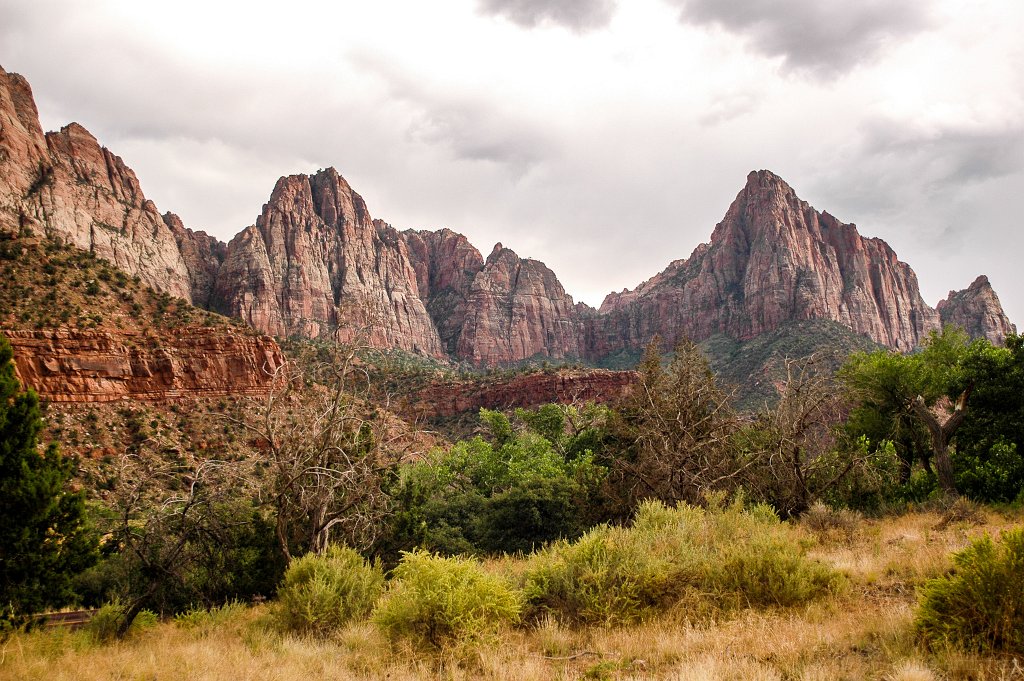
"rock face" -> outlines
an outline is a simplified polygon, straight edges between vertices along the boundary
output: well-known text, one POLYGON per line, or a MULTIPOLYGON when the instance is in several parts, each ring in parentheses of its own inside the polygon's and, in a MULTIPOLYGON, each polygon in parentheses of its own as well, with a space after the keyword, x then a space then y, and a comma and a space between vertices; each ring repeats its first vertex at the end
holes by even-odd
POLYGON ((281 350, 272 339, 223 329, 195 328, 159 336, 135 333, 76 330, 4 330, 13 347, 16 372, 23 384, 32 387, 44 398, 53 402, 108 402, 122 399, 145 400, 163 400, 187 397, 234 395, 263 395, 273 388, 277 379, 274 372, 285 363, 281 350))
POLYGON ((193 238, 185 228, 177 239, 152 202, 145 199, 135 173, 76 122, 66 126, 59 131, 43 134, 30 87, 23 77, 0 70, 0 230, 14 232, 25 229, 55 235, 80 248, 91 251, 158 290, 193 302, 193 282, 205 275, 191 269, 200 263, 188 262, 178 244, 193 238))
POLYGON ((436 328, 444 350, 449 356, 456 356, 468 311, 470 290, 475 277, 483 270, 484 261, 478 250, 462 235, 447 229, 436 231, 425 231, 405 230, 402 234, 415 270, 418 291, 436 328))
POLYGON ((332 167, 312 176, 294 175, 280 179, 256 224, 245 229, 230 242, 214 288, 213 309, 225 314, 241 317, 258 330, 273 335, 314 337, 330 336, 338 326, 345 330, 366 327, 372 344, 435 357, 444 356, 440 339, 418 291, 417 278, 404 240, 394 228, 372 220, 363 200, 332 167))
POLYGON ((671 346, 683 333, 698 341, 719 333, 745 340, 777 328, 784 322, 811 319, 830 319, 891 348, 904 351, 916 348, 926 333, 939 325, 938 313, 922 301, 915 274, 883 240, 862 238, 854 225, 842 223, 827 213, 819 213, 799 199, 785 182, 768 171, 751 172, 746 184, 714 231, 710 243, 699 246, 687 260, 673 262, 665 271, 633 290, 607 296, 600 309, 601 317, 592 322, 593 356, 644 345, 657 333, 671 346))
POLYGON ((474 278, 467 295, 467 312, 456 350, 456 356, 475 365, 490 366, 512 363, 531 358, 547 358, 562 359, 583 357, 580 317, 571 297, 567 295, 552 271, 539 261, 522 258, 498 243, 488 257, 482 269, 474 278))
POLYGON ((472 382, 446 382, 433 384, 417 391, 406 398, 400 408, 405 415, 413 419, 448 417, 470 412, 478 412, 480 408, 499 409, 523 408, 550 403, 594 402, 603 403, 623 397, 632 390, 638 374, 630 371, 586 370, 560 370, 562 371, 523 374, 506 380, 488 383, 472 382))
POLYGON ((1016 327, 1012 324, 1004 313, 998 298, 987 277, 982 274, 968 288, 960 291, 951 291, 946 299, 939 302, 937 308, 942 324, 961 327, 972 337, 983 337, 996 344, 1001 344, 1007 335, 1016 333, 1016 327))
POLYGON ((179 251, 188 271, 192 304, 209 309, 218 271, 227 254, 227 245, 202 231, 193 231, 185 227, 177 214, 167 212, 162 217, 164 223, 170 230, 177 244, 179 251))

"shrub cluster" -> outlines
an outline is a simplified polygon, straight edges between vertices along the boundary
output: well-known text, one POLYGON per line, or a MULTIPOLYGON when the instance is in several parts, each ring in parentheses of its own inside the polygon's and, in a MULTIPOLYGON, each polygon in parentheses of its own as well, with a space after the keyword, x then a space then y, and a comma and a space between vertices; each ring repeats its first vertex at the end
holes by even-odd
POLYGON ((308 554, 295 560, 289 565, 278 593, 278 603, 274 613, 277 623, 286 630, 322 636, 326 635, 352 619, 368 615, 383 590, 384 576, 380 564, 369 564, 359 553, 347 547, 332 545, 322 554, 308 554))
POLYGON ((919 634, 930 643, 947 642, 966 649, 978 651, 1000 650, 1017 654, 1024 653, 1024 527, 1003 534, 999 543, 986 536, 954 556, 954 571, 949 575, 930 580, 923 587, 915 623, 919 634))
POLYGON ((524 587, 530 615, 537 616, 547 613, 569 621, 607 625, 615 625, 642 620, 696 592, 709 594, 719 606, 787 606, 803 603, 842 586, 842 576, 823 565, 808 559, 794 535, 767 506, 744 507, 739 499, 727 507, 713 505, 707 510, 683 504, 673 509, 653 500, 642 504, 630 529, 604 526, 593 529, 577 541, 556 543, 529 559, 524 587))
POLYGON ((393 573, 393 582, 374 614, 374 620, 390 638, 408 638, 419 647, 438 649, 483 641, 502 627, 519 621, 522 605, 520 593, 501 577, 486 572, 477 560, 455 556, 447 558, 420 551, 405 554, 393 573))

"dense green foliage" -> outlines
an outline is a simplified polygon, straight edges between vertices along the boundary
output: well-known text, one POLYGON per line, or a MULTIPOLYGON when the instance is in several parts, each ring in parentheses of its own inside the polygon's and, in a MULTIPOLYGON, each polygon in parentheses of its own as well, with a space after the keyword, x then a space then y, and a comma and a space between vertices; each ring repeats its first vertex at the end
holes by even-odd
POLYGON ((355 551, 345 546, 331 545, 323 553, 306 555, 296 559, 289 565, 278 593, 278 602, 274 612, 277 623, 285 630, 323 636, 331 633, 350 620, 368 615, 382 592, 384 584, 384 573, 378 564, 371 564, 355 551))
POLYGON ((719 605, 788 606, 802 603, 841 587, 842 577, 821 564, 808 560, 794 535, 767 506, 757 505, 745 509, 740 499, 725 507, 713 502, 706 510, 684 504, 672 509, 655 500, 642 504, 631 527, 599 526, 574 542, 561 541, 532 556, 527 567, 524 589, 532 616, 548 613, 565 620, 614 626, 644 619, 694 594, 711 595, 719 605))
POLYGON ((503 626, 519 622, 522 605, 521 594, 502 578, 485 572, 480 563, 470 558, 452 557, 447 558, 421 551, 405 553, 393 573, 389 589, 374 613, 374 621, 392 638, 407 638, 420 647, 437 649, 480 642, 503 626))
POLYGON ((933 412, 952 414, 954 405, 961 403, 964 419, 951 435, 953 448, 949 456, 956 490, 976 500, 1014 502, 1024 488, 1024 458, 1019 453, 1024 445, 1024 340, 1019 336, 1009 336, 1004 347, 995 346, 983 339, 970 341, 963 332, 947 328, 940 334, 933 334, 920 352, 906 356, 883 349, 869 354, 853 354, 839 374, 856 402, 843 428, 852 437, 862 436, 876 448, 892 447, 900 459, 899 484, 893 486, 889 498, 919 501, 936 489, 934 447, 925 423, 912 406, 918 395, 933 412))
POLYGON ((595 461, 594 450, 603 447, 601 426, 608 410, 593 406, 583 409, 549 404, 534 411, 517 410, 515 424, 499 412, 482 409, 480 418, 487 435, 456 443, 449 450, 435 450, 426 461, 406 466, 396 486, 397 509, 393 522, 390 550, 420 547, 447 554, 529 551, 543 543, 563 537, 575 537, 594 523, 601 512, 598 492, 606 473, 595 461))
POLYGON ((917 630, 930 643, 948 642, 964 648, 982 651, 993 650, 1024 654, 1024 528, 1003 533, 998 543, 987 536, 954 555, 954 570, 952 574, 929 581, 922 589, 916 620, 917 630))
POLYGON ((11 345, 0 336, 0 520, 0 623, 19 620, 46 607, 63 605, 72 600, 71 577, 95 561, 96 538, 86 527, 83 494, 68 491, 68 482, 73 472, 73 463, 59 455, 57 447, 52 444, 41 455, 37 446, 42 420, 38 398, 33 391, 22 392, 14 373, 11 345))
POLYGON ((966 417, 957 434, 957 447, 952 459, 958 487, 963 494, 978 500, 1009 502, 1019 499, 1024 500, 1024 335, 1007 337, 1005 347, 995 347, 982 342, 973 342, 963 361, 963 369, 954 390, 969 384, 973 386, 966 417))

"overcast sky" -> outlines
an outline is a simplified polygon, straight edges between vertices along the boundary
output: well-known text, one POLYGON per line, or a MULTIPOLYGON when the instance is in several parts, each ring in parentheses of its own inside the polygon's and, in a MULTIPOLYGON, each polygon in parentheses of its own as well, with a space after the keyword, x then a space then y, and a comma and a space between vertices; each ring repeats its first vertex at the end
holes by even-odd
POLYGON ((605 293, 639 284, 707 239, 752 169, 768 168, 787 180, 802 199, 886 241, 917 271, 925 300, 931 304, 987 273, 1013 321, 1024 325, 1024 279, 1019 275, 1024 248, 1024 3, 1019 0, 626 0, 265 1, 0 0, 0 66, 29 78, 47 130, 78 120, 137 172, 148 199, 225 241, 255 220, 279 176, 335 166, 367 201, 371 213, 401 229, 449 227, 465 234, 486 255, 496 241, 550 265, 572 296, 598 306, 605 293))

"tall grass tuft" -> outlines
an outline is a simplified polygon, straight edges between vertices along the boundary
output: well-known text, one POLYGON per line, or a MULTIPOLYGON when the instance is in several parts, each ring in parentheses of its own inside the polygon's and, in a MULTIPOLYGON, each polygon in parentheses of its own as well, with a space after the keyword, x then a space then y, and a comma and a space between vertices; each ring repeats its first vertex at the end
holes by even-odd
POLYGON ((645 620, 696 593, 711 598, 718 606, 787 606, 801 604, 842 587, 843 577, 822 564, 809 560, 792 530, 766 506, 744 507, 740 499, 727 506, 713 504, 706 510, 684 504, 672 509, 654 500, 641 505, 630 528, 600 526, 574 542, 561 541, 530 557, 523 582, 530 616, 539 617, 547 613, 565 621, 613 626, 645 620))

